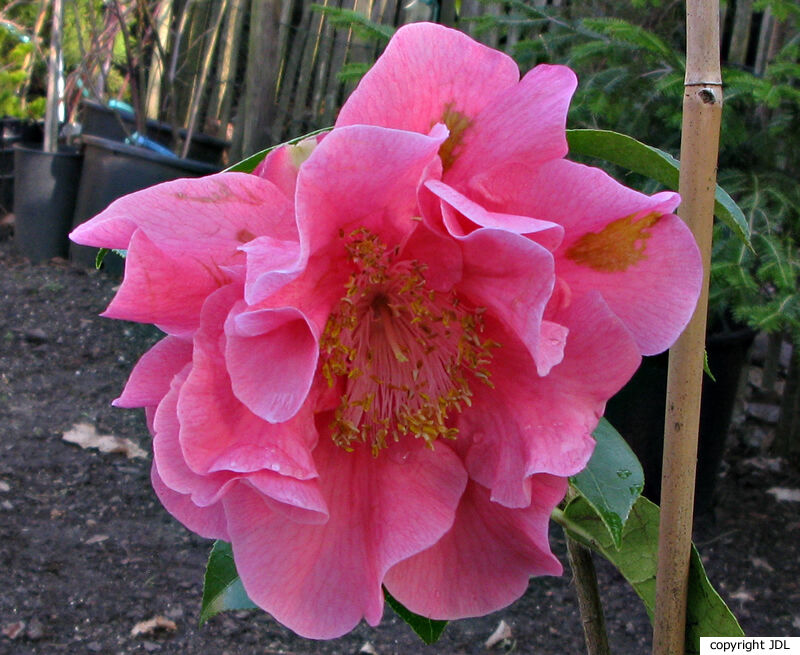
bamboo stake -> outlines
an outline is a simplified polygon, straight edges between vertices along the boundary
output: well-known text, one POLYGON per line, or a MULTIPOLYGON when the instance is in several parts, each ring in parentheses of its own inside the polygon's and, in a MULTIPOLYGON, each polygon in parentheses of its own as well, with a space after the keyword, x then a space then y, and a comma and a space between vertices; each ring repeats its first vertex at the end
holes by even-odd
POLYGON ((703 367, 716 167, 722 106, 722 93, 719 48, 719 0, 687 0, 687 61, 684 98, 679 191, 683 197, 679 213, 693 231, 702 255, 704 274, 700 298, 691 322, 670 352, 662 477, 661 510, 653 647, 653 655, 674 655, 684 652, 686 609, 701 391, 703 367))

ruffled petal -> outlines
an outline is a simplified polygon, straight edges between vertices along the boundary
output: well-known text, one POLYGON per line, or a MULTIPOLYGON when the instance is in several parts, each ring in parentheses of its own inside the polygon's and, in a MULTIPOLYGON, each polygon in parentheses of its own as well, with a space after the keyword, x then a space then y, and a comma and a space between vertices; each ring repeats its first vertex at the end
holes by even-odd
POLYGON ((444 223, 449 233, 455 236, 464 236, 479 227, 502 229, 517 234, 525 235, 551 251, 556 249, 563 240, 564 228, 559 224, 525 216, 489 211, 446 184, 437 180, 430 180, 424 185, 442 201, 441 206, 444 223))
POLYGON ((153 324, 169 334, 177 336, 190 336, 198 327, 201 307, 209 294, 231 281, 228 272, 178 252, 174 257, 155 246, 145 233, 137 229, 131 237, 123 282, 114 298, 102 316, 110 318, 153 324))
POLYGON ((562 225, 566 231, 564 241, 556 253, 556 273, 575 295, 598 290, 633 334, 643 354, 655 354, 670 346, 691 317, 699 294, 702 270, 699 252, 690 231, 672 212, 679 202, 679 196, 671 191, 648 196, 623 186, 599 169, 559 159, 535 169, 521 165, 508 166, 499 174, 472 188, 470 193, 488 208, 502 208, 562 225))
POLYGON ((541 327, 544 310, 554 286, 552 254, 544 248, 523 236, 496 229, 482 228, 460 239, 464 263, 463 278, 457 289, 476 305, 488 307, 491 315, 497 318, 520 340, 525 344, 538 366, 541 375, 545 375, 554 362, 553 348, 550 339, 543 350, 541 343, 541 327))
POLYGON ((181 448, 188 466, 197 473, 203 475, 216 471, 227 470, 243 473, 271 471, 300 479, 307 479, 317 476, 310 450, 317 439, 310 407, 305 408, 288 421, 277 424, 270 424, 254 414, 236 398, 232 390, 224 353, 223 325, 228 312, 241 295, 241 285, 230 285, 210 296, 203 311, 200 328, 195 336, 192 369, 180 392, 178 403, 181 448))
POLYGON ((128 408, 156 406, 168 392, 173 377, 178 373, 191 361, 192 349, 191 342, 171 336, 167 336, 156 344, 140 358, 133 370, 120 397, 113 401, 111 405, 128 408))
POLYGON ((270 152, 253 171, 253 174, 271 182, 284 193, 287 198, 294 199, 298 172, 300 167, 310 155, 320 140, 326 135, 320 134, 303 140, 297 143, 281 145, 270 152))
POLYGON ((524 507, 531 498, 527 478, 536 473, 547 473, 563 477, 576 474, 586 465, 594 448, 594 440, 591 435, 604 411, 606 401, 630 379, 641 360, 636 344, 625 327, 596 293, 582 298, 558 315, 558 322, 569 330, 563 361, 552 369, 546 377, 536 377, 523 349, 512 340, 501 341, 501 347, 494 351, 491 380, 496 387, 491 391, 481 384, 474 387, 473 410, 460 415, 457 424, 460 434, 472 442, 465 460, 471 477, 491 490, 492 500, 510 507, 524 507))
MULTIPOLYGON (((437 159, 437 150, 448 134, 443 125, 433 130, 430 136, 378 127, 358 125, 335 130, 329 134, 303 166, 298 178, 297 205, 298 224, 304 256, 308 257, 325 249, 334 248, 342 261, 347 255, 341 239, 357 229, 365 229, 380 237, 385 244, 399 244, 414 229, 419 213, 416 200, 418 187, 424 181, 423 175, 437 159)), ((331 275, 337 275, 336 266, 331 266, 331 275)))
POLYGON ((299 241, 282 241, 267 236, 257 238, 240 248, 246 253, 247 263, 245 294, 245 300, 251 305, 256 304, 268 298, 298 277, 302 270, 301 254, 299 241))
MULTIPOLYGON (((542 64, 530 71, 519 83, 496 98, 464 129, 460 144, 444 177, 445 181, 459 189, 468 188, 472 176, 517 161, 534 167, 553 159, 562 158, 567 152, 566 131, 566 117, 570 101, 577 85, 575 74, 568 67, 542 64)), ((523 211, 524 215, 536 216, 523 211)))
POLYGON ((557 258, 557 270, 575 294, 599 291, 613 311, 619 316, 637 341, 642 354, 651 355, 664 351, 672 345, 688 323, 695 309, 702 283, 702 265, 700 253, 690 230, 681 219, 671 213, 659 217, 650 229, 642 259, 624 271, 609 272, 586 266, 571 259, 567 250, 567 257, 557 258))
POLYGON ((505 607, 520 597, 527 589, 529 578, 536 575, 560 575, 563 567, 550 551, 548 540, 548 526, 551 512, 564 496, 567 486, 566 479, 537 474, 532 480, 532 501, 527 508, 509 509, 491 502, 487 489, 470 482, 459 506, 455 522, 451 530, 431 548, 397 564, 389 570, 384 581, 389 592, 406 607, 417 614, 434 619, 450 620, 483 615, 505 607))
POLYGON ((316 480, 299 480, 271 470, 246 473, 222 469, 200 476, 187 466, 179 439, 180 428, 177 413, 177 402, 180 389, 186 378, 186 372, 175 377, 170 391, 159 405, 153 423, 154 441, 154 461, 157 465, 160 479, 166 487, 177 493, 188 496, 196 507, 203 508, 216 505, 220 500, 239 480, 257 489, 263 496, 265 501, 272 509, 293 520, 305 523, 324 523, 328 517, 326 504, 322 497, 316 480))
POLYGON ((253 175, 238 173, 222 173, 202 178, 173 180, 120 198, 98 215, 75 229, 69 237, 77 243, 98 247, 126 249, 136 228, 141 229, 157 247, 167 252, 193 257, 197 260, 218 266, 231 264, 244 257, 237 253, 240 246, 258 236, 266 235, 285 240, 298 239, 292 202, 272 183, 253 175))
POLYGON ((436 123, 443 122, 448 111, 473 118, 500 93, 519 82, 519 69, 509 56, 478 43, 462 33, 436 24, 419 23, 399 28, 384 52, 343 106, 336 122, 337 127, 356 124, 375 125, 425 133, 436 123))
POLYGON ((249 309, 242 303, 238 303, 230 312, 225 323, 226 344, 225 362, 235 396, 255 414, 270 423, 280 423, 294 417, 307 398, 316 371, 319 349, 317 338, 312 327, 300 311, 292 307, 269 309, 249 309))
POLYGON ((236 566, 249 597, 281 622, 302 636, 320 639, 337 637, 351 630, 364 617, 372 626, 379 622, 383 609, 382 580, 390 566, 433 545, 450 527, 467 478, 458 459, 444 444, 433 451, 420 445, 395 457, 388 453, 375 459, 366 447, 348 453, 324 438, 314 452, 321 473, 320 482, 331 514, 325 525, 298 524, 268 511, 257 494, 242 487, 224 497, 236 566))
POLYGON ((197 507, 188 495, 178 493, 166 486, 160 478, 155 460, 151 469, 151 482, 158 498, 168 512, 179 521, 188 529, 207 539, 213 539, 230 540, 227 530, 227 522, 221 502, 207 507, 197 507))

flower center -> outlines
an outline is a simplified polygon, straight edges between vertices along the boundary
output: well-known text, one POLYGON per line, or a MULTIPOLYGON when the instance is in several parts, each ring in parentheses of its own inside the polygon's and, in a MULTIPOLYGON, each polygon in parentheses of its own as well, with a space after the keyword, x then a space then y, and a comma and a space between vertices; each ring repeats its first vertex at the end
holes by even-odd
POLYGON ((415 260, 394 261, 398 249, 389 252, 376 236, 364 228, 346 236, 345 245, 355 269, 345 286, 345 294, 329 318, 320 341, 322 372, 331 388, 341 379, 344 389, 332 426, 334 442, 350 451, 354 442, 369 443, 374 455, 401 436, 411 434, 431 444, 439 437, 454 439, 458 430, 448 425, 448 416, 471 404, 470 381, 476 379, 490 386, 488 367, 495 342, 480 337, 483 331, 482 308, 466 308, 453 293, 441 293, 428 289, 424 274, 425 267, 415 260))

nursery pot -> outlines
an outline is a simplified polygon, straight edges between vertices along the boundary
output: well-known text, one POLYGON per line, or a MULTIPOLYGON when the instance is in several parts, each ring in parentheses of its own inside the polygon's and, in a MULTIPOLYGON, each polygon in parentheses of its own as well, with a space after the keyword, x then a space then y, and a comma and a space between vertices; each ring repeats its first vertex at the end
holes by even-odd
MULTIPOLYGON (((88 100, 82 100, 81 107, 82 134, 123 142, 136 131, 134 116, 127 112, 115 110, 100 103, 88 100)), ((221 165, 224 153, 229 146, 229 142, 201 133, 195 133, 192 138, 188 153, 189 159, 216 165, 221 165)), ((149 118, 146 122, 146 137, 167 148, 172 148, 173 136, 172 126, 149 118)), ((186 129, 181 128, 178 133, 179 142, 178 147, 182 147, 187 133, 186 129)))
MULTIPOLYGON (((697 471, 695 491, 695 511, 701 514, 712 509, 717 477, 725 446, 726 435, 730 426, 741 373, 756 332, 746 328, 709 333, 706 343, 709 367, 716 381, 704 374, 702 389, 697 471)), ((607 403, 605 416, 627 441, 641 462, 645 477, 645 496, 658 504, 660 497, 668 360, 668 352, 652 357, 645 357, 639 369, 627 385, 607 403)))
MULTIPOLYGON (((105 209, 111 202, 125 195, 162 182, 184 177, 198 177, 218 172, 218 168, 210 164, 167 156, 139 147, 98 137, 84 136, 84 161, 74 213, 73 228, 105 209)), ((69 256, 72 260, 87 266, 94 266, 98 249, 71 244, 69 256)), ((120 257, 110 253, 105 260, 104 267, 108 272, 118 275, 122 273, 123 263, 120 257)))
POLYGON ((15 144, 14 177, 15 242, 21 253, 34 262, 57 257, 66 257, 68 253, 68 237, 75 206, 76 193, 80 176, 82 157, 78 150, 63 148, 54 153, 43 152, 39 147, 15 144))
POLYGON ((41 143, 42 139, 40 124, 11 117, 5 117, 0 120, 0 215, 13 212, 14 186, 14 162, 15 156, 14 145, 18 143, 28 143, 30 147, 35 143, 41 143))
MULTIPOLYGON (((222 164, 224 153, 231 144, 221 139, 202 133, 194 133, 189 146, 188 157, 192 159, 217 165, 222 164)), ((187 131, 183 130, 180 131, 181 143, 185 142, 187 131)))

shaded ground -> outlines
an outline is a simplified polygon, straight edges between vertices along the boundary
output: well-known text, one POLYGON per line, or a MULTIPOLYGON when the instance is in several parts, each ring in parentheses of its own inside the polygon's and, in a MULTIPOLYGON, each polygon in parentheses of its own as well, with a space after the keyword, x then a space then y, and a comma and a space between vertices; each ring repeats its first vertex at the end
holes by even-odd
MULTIPOLYGON (((63 441, 61 435, 79 421, 93 424, 100 432, 129 438, 149 450, 147 432, 141 412, 111 409, 108 402, 118 394, 134 362, 158 336, 152 329, 96 317, 112 296, 115 280, 59 261, 32 266, 16 254, 11 240, 0 240, 0 585, 0 653, 82 653, 247 654, 359 653, 368 641, 376 653, 485 653, 484 642, 502 619, 510 625, 514 638, 495 647, 492 652, 555 654, 584 652, 577 609, 568 577, 533 580, 523 600, 489 617, 450 624, 438 645, 424 648, 388 608, 379 628, 362 625, 348 636, 325 644, 298 638, 263 614, 240 612, 216 617, 200 629, 197 625, 204 567, 210 544, 183 529, 158 504, 149 486, 149 460, 85 450, 63 441), (135 624, 160 614, 176 623, 176 631, 131 636, 135 624)), ((777 502, 768 488, 800 488, 800 475, 781 462, 762 458, 758 444, 771 427, 748 421, 734 429, 720 486, 716 516, 700 520, 695 535, 711 578, 739 618, 747 634, 755 636, 800 636, 800 502, 777 502)), ((649 653, 649 624, 637 598, 608 566, 599 566, 614 653, 649 653)), ((558 528, 553 530, 554 546, 565 562, 558 528)))

